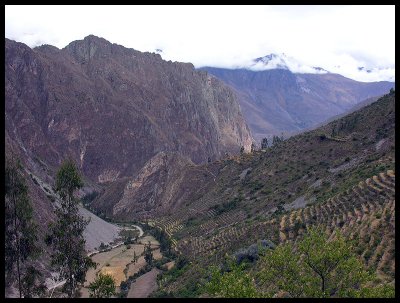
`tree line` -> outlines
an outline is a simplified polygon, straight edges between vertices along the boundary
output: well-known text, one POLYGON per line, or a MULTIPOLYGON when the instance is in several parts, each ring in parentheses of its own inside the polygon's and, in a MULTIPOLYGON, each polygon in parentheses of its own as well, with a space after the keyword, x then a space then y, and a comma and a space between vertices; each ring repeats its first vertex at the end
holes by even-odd
MULTIPOLYGON (((265 150, 270 146, 274 146, 283 141, 284 141, 284 138, 283 133, 281 136, 273 135, 272 140, 271 138, 269 142, 267 137, 262 138, 260 146, 261 146, 261 150, 265 150)), ((252 153, 256 151, 257 149, 257 145, 253 142, 251 145, 250 152, 252 153)), ((245 150, 243 145, 240 149, 240 154, 243 154, 245 150)))
MULTIPOLYGON (((43 251, 39 244, 38 227, 33 218, 33 210, 23 172, 23 167, 20 160, 16 159, 12 156, 6 156, 5 167, 5 278, 6 286, 11 286, 13 281, 17 281, 16 286, 20 297, 39 297, 45 295, 47 289, 40 271, 36 269, 38 258, 43 251)), ((77 289, 84 283, 87 270, 97 265, 90 258, 86 256, 83 232, 89 221, 79 214, 79 200, 75 197, 74 193, 83 186, 82 178, 73 160, 67 159, 61 165, 57 173, 55 183, 55 189, 61 199, 54 199, 56 220, 48 225, 48 232, 43 240, 52 249, 51 262, 52 269, 59 274, 59 280, 65 280, 62 290, 69 297, 77 296, 77 289)), ((95 297, 102 296, 110 297, 115 291, 115 284, 112 277, 100 275, 89 287, 90 295, 95 297)))

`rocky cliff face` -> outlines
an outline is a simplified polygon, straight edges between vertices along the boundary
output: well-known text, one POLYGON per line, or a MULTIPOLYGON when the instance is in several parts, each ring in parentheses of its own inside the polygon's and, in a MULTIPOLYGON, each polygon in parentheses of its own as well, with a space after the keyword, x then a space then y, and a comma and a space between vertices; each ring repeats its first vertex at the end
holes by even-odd
POLYGON ((27 45, 6 39, 5 48, 5 97, 6 133, 22 148, 52 167, 57 167, 65 157, 72 157, 79 165, 84 174, 92 180, 101 183, 113 181, 123 177, 136 175, 147 161, 161 152, 175 152, 197 163, 206 162, 208 158, 217 159, 226 152, 233 153, 239 152, 241 146, 250 149, 251 135, 242 116, 236 96, 224 83, 202 71, 196 71, 192 64, 163 61, 158 54, 144 53, 115 44, 94 36, 89 36, 82 40, 73 42, 63 49, 47 45, 31 49, 27 45))
POLYGON ((105 192, 90 205, 99 214, 106 217, 130 220, 131 218, 140 219, 151 218, 155 216, 170 213, 182 206, 183 201, 185 201, 199 190, 199 180, 193 180, 193 172, 198 170, 197 166, 193 164, 190 160, 176 153, 170 153, 160 152, 149 160, 135 176, 121 179, 106 188, 105 192))
POLYGON ((385 94, 394 86, 394 82, 374 82, 368 83, 355 81, 336 74, 329 73, 323 74, 304 74, 294 73, 286 69, 275 69, 260 71, 255 71, 244 69, 229 70, 229 69, 207 67, 201 69, 209 72, 233 87, 237 91, 242 109, 253 135, 258 142, 264 137, 270 137, 274 135, 280 135, 283 131, 285 134, 313 127, 329 118, 343 113, 358 103, 368 98, 385 94))

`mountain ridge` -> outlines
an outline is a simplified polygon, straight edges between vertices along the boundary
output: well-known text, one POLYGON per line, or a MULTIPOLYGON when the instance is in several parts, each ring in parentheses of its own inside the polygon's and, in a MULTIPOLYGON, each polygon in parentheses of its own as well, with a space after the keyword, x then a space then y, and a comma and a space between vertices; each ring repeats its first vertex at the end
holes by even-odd
POLYGON ((177 151, 197 163, 206 162, 209 157, 215 159, 227 152, 239 152, 241 145, 250 150, 251 137, 234 94, 222 82, 199 71, 195 71, 192 64, 166 62, 157 54, 143 53, 114 44, 94 36, 89 36, 82 40, 72 42, 62 50, 49 46, 43 46, 32 49, 23 44, 6 39, 6 129, 17 129, 10 136, 18 135, 26 148, 33 151, 53 165, 58 165, 63 157, 72 156, 87 175, 94 180, 102 182, 135 173, 150 158, 161 151, 177 151), (117 141, 122 150, 119 161, 111 153, 110 141, 117 141), (114 121, 110 130, 105 122, 110 119, 114 121), (98 140, 100 132, 109 139, 98 140), (32 122, 30 132, 23 130, 32 122), (149 134, 155 140, 147 139, 143 134, 149 134), (137 162, 130 158, 132 154, 136 157, 137 162), (95 124, 99 132, 94 129, 95 124))
POLYGON ((231 69, 204 67, 199 70, 205 70, 222 80, 235 89, 238 95, 242 110, 256 141, 260 142, 263 137, 271 138, 275 135, 287 134, 295 131, 299 131, 316 125, 333 116, 341 114, 359 102, 368 98, 381 95, 388 92, 390 88, 394 88, 394 83, 386 82, 365 83, 356 81, 337 74, 330 73, 316 74, 293 73, 286 69, 273 69, 261 71, 253 71, 246 69, 231 69))

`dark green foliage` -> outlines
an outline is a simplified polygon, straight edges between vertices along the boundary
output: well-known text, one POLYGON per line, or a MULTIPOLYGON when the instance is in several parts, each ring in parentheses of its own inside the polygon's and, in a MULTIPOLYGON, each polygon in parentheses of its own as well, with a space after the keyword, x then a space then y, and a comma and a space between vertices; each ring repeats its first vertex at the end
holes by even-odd
MULTIPOLYGON (((168 292, 164 290, 159 290, 154 292, 148 297, 153 298, 174 298, 174 296, 172 292, 168 292)), ((191 296, 192 298, 195 296, 191 296)))
POLYGON ((284 207, 284 202, 280 202, 276 207, 277 207, 277 210, 275 210, 274 215, 277 216, 282 214, 286 211, 284 207))
POLYGON ((73 195, 74 191, 82 187, 83 184, 79 173, 75 165, 71 160, 67 160, 61 166, 57 173, 56 182, 56 189, 62 199, 59 206, 56 209, 57 221, 50 225, 50 233, 47 238, 47 242, 53 247, 52 264, 56 270, 60 271, 60 278, 67 280, 63 287, 69 297, 73 296, 78 285, 84 282, 86 273, 89 267, 96 266, 86 254, 85 251, 85 241, 83 237, 83 232, 88 223, 79 213, 78 205, 79 201, 73 195))
POLYGON ((28 195, 28 188, 22 174, 22 167, 19 161, 12 158, 6 158, 5 173, 5 271, 6 283, 17 280, 18 283, 19 295, 30 296, 32 295, 30 287, 25 287, 24 280, 21 280, 25 274, 27 284, 30 280, 29 279, 30 272, 29 267, 24 275, 25 263, 37 256, 39 251, 37 244, 36 226, 33 221, 32 207, 28 195))
POLYGON ((192 298, 196 297, 201 294, 201 290, 197 281, 189 281, 184 287, 175 293, 174 292, 174 297, 181 298, 192 298))
POLYGON ((361 262, 354 253, 350 242, 343 238, 340 233, 336 233, 336 239, 329 241, 327 236, 320 230, 314 228, 309 230, 304 239, 299 242, 298 251, 294 249, 294 245, 284 245, 278 252, 286 252, 281 255, 276 252, 272 252, 263 257, 263 269, 260 273, 262 279, 269 285, 269 289, 273 292, 279 290, 288 292, 291 296, 298 297, 356 297, 360 296, 364 288, 369 288, 367 282, 372 281, 373 277, 366 270, 361 262))
POLYGON ((29 266, 26 270, 25 274, 21 281, 22 291, 24 298, 29 298, 37 296, 40 297, 44 295, 47 289, 42 278, 42 274, 33 266, 29 266))
POLYGON ((185 262, 187 261, 184 259, 183 258, 180 262, 179 269, 177 265, 175 266, 170 270, 165 272, 161 275, 159 275, 158 279, 160 280, 164 280, 164 282, 170 283, 175 281, 180 277, 187 271, 190 266, 190 264, 185 262))
POLYGON ((214 209, 218 215, 224 212, 226 212, 234 209, 238 206, 239 202, 243 199, 243 196, 238 196, 240 197, 236 197, 230 201, 222 203, 223 204, 218 204, 212 207, 211 209, 214 209))
POLYGON ((251 245, 247 248, 245 249, 241 249, 234 253, 234 256, 237 264, 239 264, 243 261, 246 261, 253 262, 259 259, 260 253, 266 249, 274 249, 276 246, 272 241, 268 240, 261 240, 258 244, 256 243, 251 245))
POLYGON ((205 284, 204 289, 207 293, 216 297, 231 298, 254 298, 260 296, 256 289, 253 281, 253 277, 248 273, 243 270, 245 266, 243 263, 238 265, 232 260, 228 260, 229 271, 227 272, 222 271, 219 267, 211 266, 209 270, 210 272, 208 282, 205 284))
POLYGON ((146 231, 150 233, 160 244, 160 250, 164 256, 168 257, 173 258, 175 257, 175 253, 172 249, 171 251, 172 244, 171 240, 168 236, 163 230, 155 228, 147 228, 146 231))
POLYGON ((124 229, 120 231, 119 236, 122 237, 123 240, 125 245, 132 244, 134 244, 138 234, 136 230, 130 230, 124 229))
POLYGON ((105 245, 102 241, 99 247, 100 250, 106 249, 108 246, 109 245, 105 245))
POLYGON ((144 258, 148 265, 152 267, 154 259, 151 247, 151 245, 150 240, 148 244, 144 246, 144 258))
POLYGON ((179 270, 183 268, 184 268, 185 265, 189 263, 188 259, 184 256, 183 255, 179 255, 177 259, 176 258, 176 262, 175 266, 177 270, 179 270))
POLYGON ((264 184, 258 180, 255 181, 251 183, 252 188, 251 192, 253 193, 259 190, 264 187, 264 184))
POLYGON ((272 145, 274 146, 279 143, 283 141, 284 140, 282 135, 282 137, 281 137, 274 135, 272 141, 272 145))
POLYGON ((89 288, 90 297, 99 298, 109 298, 115 294, 115 283, 114 279, 111 275, 105 274, 107 275, 103 275, 101 272, 94 282, 90 283, 89 288))
POLYGON ((121 281, 120 287, 121 291, 128 291, 129 289, 129 285, 127 281, 121 281))
POLYGON ((385 138, 387 138, 389 134, 387 127, 383 126, 378 128, 377 127, 376 132, 375 139, 378 140, 385 138))
POLYGON ((372 286, 368 283, 374 280, 374 275, 367 271, 362 263, 353 252, 352 243, 348 241, 338 232, 332 241, 320 230, 314 228, 309 230, 303 239, 296 245, 289 243, 280 245, 273 250, 266 250, 254 268, 256 272, 254 277, 254 271, 247 271, 244 263, 240 264, 228 260, 228 270, 223 270, 214 266, 209 268, 210 275, 204 289, 207 293, 217 297, 273 297, 279 293, 284 293, 289 297, 379 297, 394 297, 394 286, 387 284, 372 286))
POLYGON ((97 197, 99 193, 95 191, 92 192, 87 194, 83 197, 82 198, 82 203, 86 206, 90 205, 91 202, 97 197))
POLYGON ((73 192, 78 189, 80 189, 83 185, 82 179, 76 166, 72 160, 66 160, 61 166, 57 173, 56 180, 56 190, 59 194, 63 200, 67 200, 70 205, 73 201, 73 192))
POLYGON ((268 140, 267 138, 263 138, 261 142, 261 149, 265 149, 268 148, 268 140))

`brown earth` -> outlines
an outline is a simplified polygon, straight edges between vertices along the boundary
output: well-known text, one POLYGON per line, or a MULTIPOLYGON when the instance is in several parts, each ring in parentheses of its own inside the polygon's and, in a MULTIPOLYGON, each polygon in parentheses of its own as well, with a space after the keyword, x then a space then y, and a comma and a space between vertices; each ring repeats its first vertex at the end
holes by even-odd
POLYGON ((149 294, 156 290, 157 290, 157 279, 156 281, 157 276, 160 272, 160 270, 153 268, 151 271, 143 275, 136 279, 135 283, 132 283, 132 284, 128 293, 127 298, 147 298, 149 294))

